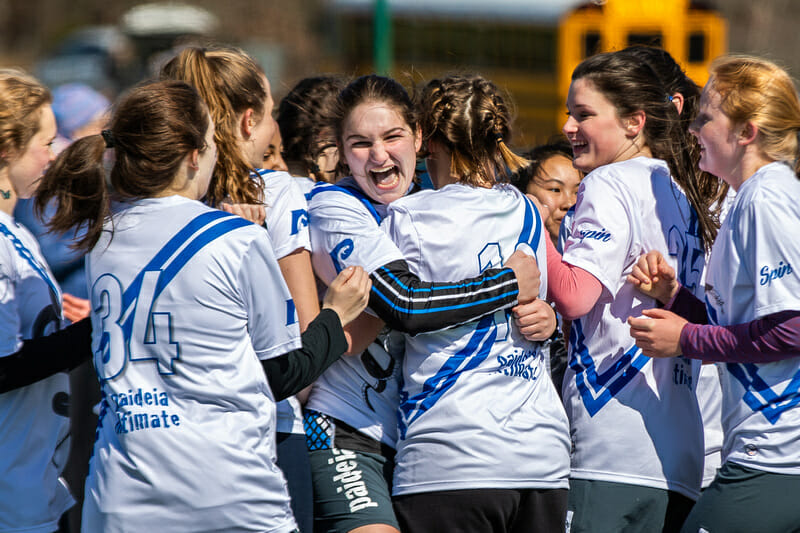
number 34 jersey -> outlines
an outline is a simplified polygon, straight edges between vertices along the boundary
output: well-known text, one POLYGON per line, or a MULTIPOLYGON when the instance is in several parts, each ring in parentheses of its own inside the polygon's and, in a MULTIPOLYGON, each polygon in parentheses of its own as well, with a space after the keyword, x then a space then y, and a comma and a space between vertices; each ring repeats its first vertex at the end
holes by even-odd
POLYGON ((83 523, 89 531, 165 530, 176 531, 290 531, 295 528, 284 479, 275 463, 275 404, 259 360, 277 356, 300 346, 298 324, 286 318, 286 309, 293 309, 266 231, 242 219, 178 196, 137 201, 116 211, 113 238, 103 237, 87 259, 87 279, 91 289, 94 362, 102 385, 103 397, 94 453, 87 484, 83 523))

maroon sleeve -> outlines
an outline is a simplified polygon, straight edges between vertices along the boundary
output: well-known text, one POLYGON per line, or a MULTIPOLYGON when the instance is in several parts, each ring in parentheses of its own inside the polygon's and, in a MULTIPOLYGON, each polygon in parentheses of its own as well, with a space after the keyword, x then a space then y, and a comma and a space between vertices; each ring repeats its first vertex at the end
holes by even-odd
POLYGON ((779 361, 800 356, 800 311, 789 310, 780 312, 743 324, 724 326, 703 325, 688 323, 683 329, 680 336, 680 345, 684 356, 712 362, 766 363, 779 361))

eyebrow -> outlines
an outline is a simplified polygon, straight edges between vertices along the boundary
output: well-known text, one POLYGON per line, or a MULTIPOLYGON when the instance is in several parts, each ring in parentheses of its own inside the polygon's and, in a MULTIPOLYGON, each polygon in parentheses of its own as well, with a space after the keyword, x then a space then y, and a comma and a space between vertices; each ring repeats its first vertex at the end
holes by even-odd
MULTIPOLYGON (((397 132, 407 132, 406 128, 399 126, 386 131, 381 133, 381 137, 385 136, 390 135, 397 132)), ((358 139, 366 139, 366 137, 362 135, 354 133, 346 137, 345 140, 358 139)))

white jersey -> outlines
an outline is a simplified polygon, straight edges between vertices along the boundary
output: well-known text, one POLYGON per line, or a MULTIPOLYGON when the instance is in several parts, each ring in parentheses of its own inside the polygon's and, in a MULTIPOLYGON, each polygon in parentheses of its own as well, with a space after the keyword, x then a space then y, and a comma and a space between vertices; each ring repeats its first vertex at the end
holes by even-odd
POLYGON ((313 189, 317 182, 310 178, 306 177, 294 176, 293 179, 295 179, 303 194, 307 195, 313 189))
MULTIPOLYGON (((266 226, 271 238, 276 258, 279 260, 299 249, 311 250, 308 228, 308 219, 307 202, 297 179, 285 172, 257 169, 264 182, 264 194, 266 206, 266 226)), ((303 434, 302 407, 294 395, 277 403, 277 432, 303 434)))
MULTIPOLYGON (((59 517, 75 503, 60 477, 69 450, 68 379, 67 374, 58 374, 43 381, 0 395, 0 505, 0 532, 49 533, 56 530, 59 517)), ((0 356, 10 355, 20 348, 23 340, 45 336, 61 327, 61 292, 33 236, 6 213, 0 211, 0 319, 3 324, 0 335, 0 356)))
MULTIPOLYGON (((358 188, 354 180, 348 177, 335 184, 318 183, 309 195, 309 210, 312 247, 312 261, 316 274, 328 284, 342 269, 352 265, 362 266, 368 274, 385 264, 404 258, 396 246, 382 230, 379 225, 385 213, 385 206, 372 203, 358 188)), ((306 407, 338 419, 374 439, 394 447, 397 439, 398 367, 394 357, 388 356, 379 362, 369 352, 359 356, 345 356, 336 361, 315 383, 306 407)))
MULTIPOLYGON (((424 492, 484 488, 568 488, 569 463, 568 423, 560 400, 546 370, 540 344, 526 341, 512 320, 510 311, 503 310, 458 327, 406 337, 400 409, 400 438, 397 449, 393 494, 399 495, 424 492)), ((500 268, 519 245, 535 253, 540 265, 546 264, 546 231, 534 204, 515 188, 499 184, 490 190, 452 183, 437 191, 423 191, 391 203, 384 228, 397 244, 415 274, 427 282, 471 278, 490 268, 500 268)), ((547 279, 543 268, 540 297, 546 295, 547 279)))
MULTIPOLYGON (((800 242, 796 237, 800 230, 800 182, 790 167, 783 163, 772 163, 761 168, 741 186, 713 247, 707 275, 706 300, 710 323, 724 325, 746 323, 780 311, 800 309, 800 242)), ((784 474, 800 475, 800 356, 767 364, 723 364, 723 397, 722 418, 725 437, 722 459, 756 469, 784 474)))
POLYGON ((571 234, 565 246, 564 261, 590 272, 604 286, 600 299, 588 314, 572 322, 569 365, 564 378, 564 401, 570 420, 573 446, 571 477, 607 481, 673 490, 692 498, 698 497, 703 467, 703 430, 696 394, 700 363, 684 358, 651 359, 643 355, 629 334, 628 316, 641 316, 641 310, 656 307, 656 302, 635 289, 626 279, 639 256, 651 250, 659 250, 676 270, 682 285, 698 293, 704 262, 704 252, 699 236, 697 219, 684 194, 671 177, 667 164, 661 160, 639 157, 598 168, 589 174, 580 186, 571 234))
POLYGON ((284 314, 290 297, 274 257, 267 232, 245 220, 179 196, 140 200, 123 206, 115 213, 113 238, 104 235, 87 258, 87 277, 91 291, 94 361, 102 386, 102 403, 94 452, 87 481, 83 517, 83 531, 130 531, 131 527, 144 531, 253 531, 288 532, 295 528, 284 477, 275 463, 275 404, 259 360, 277 356, 301 346, 298 327, 284 314))

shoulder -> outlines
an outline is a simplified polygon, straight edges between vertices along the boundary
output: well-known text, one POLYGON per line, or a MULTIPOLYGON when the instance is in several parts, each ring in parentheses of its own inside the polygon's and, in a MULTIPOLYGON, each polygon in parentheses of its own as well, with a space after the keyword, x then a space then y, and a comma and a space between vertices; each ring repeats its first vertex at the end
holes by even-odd
POLYGON ((374 216, 366 203, 359 198, 358 194, 351 189, 341 185, 318 182, 306 196, 308 203, 309 213, 314 224, 322 219, 339 217, 374 220, 374 216))

